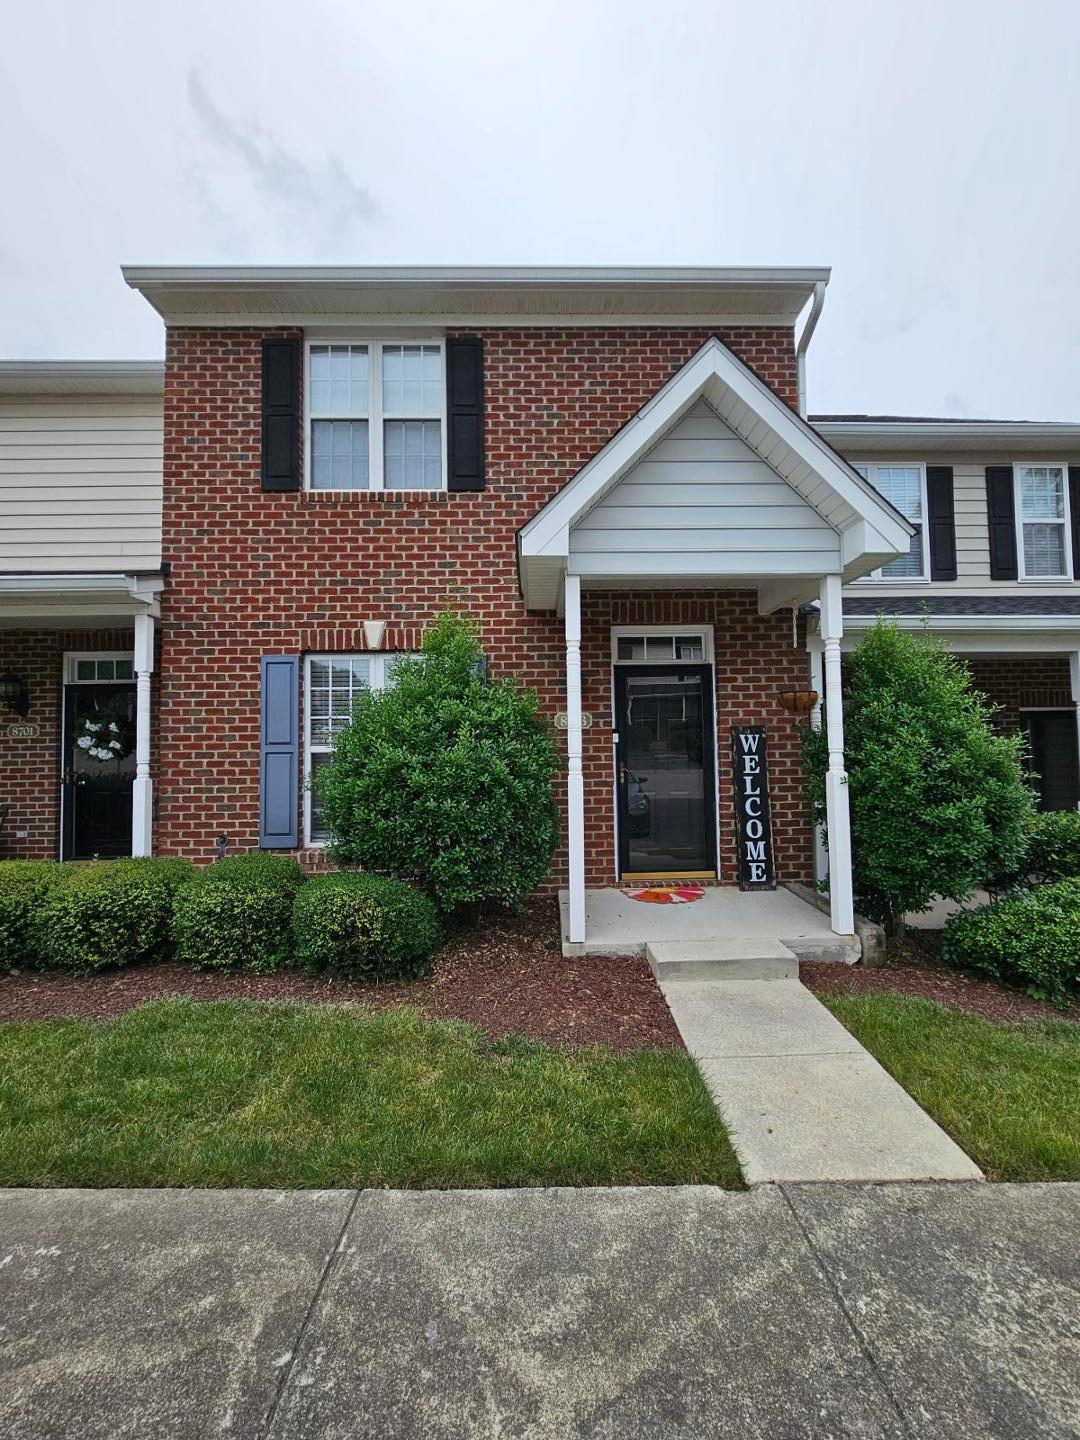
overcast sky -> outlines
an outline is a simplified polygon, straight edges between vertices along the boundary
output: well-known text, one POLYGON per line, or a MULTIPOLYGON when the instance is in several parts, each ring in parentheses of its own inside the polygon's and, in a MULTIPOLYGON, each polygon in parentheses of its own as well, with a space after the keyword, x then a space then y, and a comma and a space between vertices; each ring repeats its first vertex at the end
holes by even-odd
POLYGON ((831 264, 834 274, 809 358, 810 409, 1080 420, 1080 4, 1075 0, 682 0, 411 0, 405 4, 351 0, 38 1, 7 7, 0 58, 0 354, 9 357, 157 357, 163 352, 159 319, 120 279, 121 262, 831 264))

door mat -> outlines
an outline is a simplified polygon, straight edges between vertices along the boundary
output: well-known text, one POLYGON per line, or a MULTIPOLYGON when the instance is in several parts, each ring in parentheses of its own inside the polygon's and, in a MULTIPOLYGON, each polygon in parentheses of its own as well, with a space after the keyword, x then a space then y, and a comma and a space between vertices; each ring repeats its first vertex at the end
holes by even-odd
POLYGON ((630 899, 656 904, 677 904, 690 903, 701 899, 705 893, 704 888, 695 886, 673 886, 666 887, 631 888, 623 891, 630 899))

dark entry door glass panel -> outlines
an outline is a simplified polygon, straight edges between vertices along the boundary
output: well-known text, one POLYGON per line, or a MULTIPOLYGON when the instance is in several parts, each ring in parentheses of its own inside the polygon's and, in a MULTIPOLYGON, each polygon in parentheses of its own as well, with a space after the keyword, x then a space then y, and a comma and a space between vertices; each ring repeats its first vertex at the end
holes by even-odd
POLYGON ((63 786, 63 859, 112 858, 131 855, 132 831, 132 792, 134 772, 135 687, 130 685, 82 684, 65 687, 63 786))
POLYGON ((1029 763, 1035 774, 1033 783, 1038 799, 1039 810, 1074 810, 1080 797, 1080 766, 1078 762, 1077 720, 1075 710, 1063 711, 1032 711, 1023 716, 1029 739, 1029 763))
POLYGON ((676 874, 711 872, 715 869, 715 803, 712 674, 710 666, 657 668, 618 665, 615 672, 620 868, 623 873, 676 874))

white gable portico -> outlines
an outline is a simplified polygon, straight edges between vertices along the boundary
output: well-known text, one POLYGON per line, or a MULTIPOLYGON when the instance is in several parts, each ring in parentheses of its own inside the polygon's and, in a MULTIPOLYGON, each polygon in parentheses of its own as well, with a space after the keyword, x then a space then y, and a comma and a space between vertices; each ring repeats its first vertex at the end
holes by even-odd
POLYGON ((571 941, 585 940, 584 789, 581 736, 581 596, 583 590, 753 590, 762 615, 812 600, 820 601, 826 677, 826 719, 829 740, 828 815, 833 930, 848 935, 853 927, 850 851, 840 680, 840 586, 907 552, 913 528, 801 418, 721 342, 713 337, 519 533, 519 576, 527 607, 564 613, 566 636, 571 941))

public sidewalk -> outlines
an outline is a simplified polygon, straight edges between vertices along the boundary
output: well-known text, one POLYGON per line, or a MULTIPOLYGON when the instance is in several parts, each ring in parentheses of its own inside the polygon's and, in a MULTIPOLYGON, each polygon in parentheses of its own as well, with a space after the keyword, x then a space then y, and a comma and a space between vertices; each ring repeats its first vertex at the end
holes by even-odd
POLYGON ((513 1436, 517 1440, 663 1440, 667 1437, 965 1440, 1067 1437, 1080 1432, 1080 1185, 761 1186, 741 1195, 708 1188, 454 1192, 0 1191, 0 1433, 8 1440, 236 1436, 288 1440, 462 1440, 513 1436))

